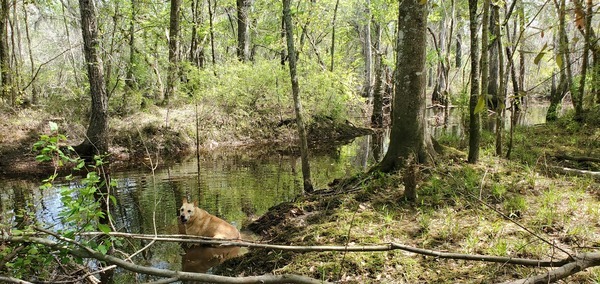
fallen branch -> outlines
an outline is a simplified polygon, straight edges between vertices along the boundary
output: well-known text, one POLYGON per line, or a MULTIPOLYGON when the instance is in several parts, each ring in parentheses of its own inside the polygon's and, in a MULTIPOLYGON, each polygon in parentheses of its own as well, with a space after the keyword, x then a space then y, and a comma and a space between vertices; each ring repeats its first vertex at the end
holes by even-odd
POLYGON ((95 259, 116 265, 126 270, 138 273, 168 278, 168 280, 179 281, 196 281, 216 283, 296 283, 305 284, 328 283, 326 282, 302 276, 290 274, 278 275, 270 275, 239 277, 230 277, 200 273, 186 272, 142 266, 131 263, 110 255, 106 255, 87 247, 67 238, 57 235, 52 235, 62 241, 74 244, 80 248, 71 248, 63 244, 45 238, 22 236, 10 236, 2 235, 2 242, 33 242, 54 248, 82 258, 91 258, 95 259))
POLYGON ((21 279, 16 278, 7 276, 1 276, 0 274, 0 281, 2 281, 6 283, 11 283, 28 284, 32 284, 32 282, 25 281, 21 279))
POLYGON ((554 155, 555 158, 561 160, 567 160, 579 162, 591 162, 600 163, 600 158, 593 157, 577 156, 573 156, 562 153, 560 154, 558 154, 554 155))
POLYGON ((539 284, 552 283, 557 281, 568 277, 572 275, 588 268, 600 265, 600 253, 581 253, 576 255, 574 260, 556 269, 548 271, 549 272, 543 274, 522 279, 501 283, 504 284, 539 284))
MULTIPOLYGON (((568 263, 573 259, 569 258, 558 260, 541 260, 482 255, 475 255, 443 252, 432 250, 419 248, 397 243, 387 243, 375 245, 359 246, 301 246, 285 245, 267 244, 244 240, 232 240, 214 239, 205 237, 184 235, 156 235, 135 234, 116 232, 111 232, 107 234, 116 237, 125 237, 135 239, 141 239, 168 242, 175 242, 196 244, 226 246, 238 246, 242 247, 271 249, 300 252, 320 252, 331 251, 354 252, 367 252, 382 251, 401 250, 423 255, 449 259, 455 259, 512 264, 539 267, 557 267, 568 263)), ((104 234, 100 232, 85 233, 91 235, 104 234)))
POLYGON ((600 178, 600 172, 594 171, 576 169, 564 167, 554 166, 547 166, 548 170, 555 172, 557 172, 563 174, 581 176, 597 178, 600 178))

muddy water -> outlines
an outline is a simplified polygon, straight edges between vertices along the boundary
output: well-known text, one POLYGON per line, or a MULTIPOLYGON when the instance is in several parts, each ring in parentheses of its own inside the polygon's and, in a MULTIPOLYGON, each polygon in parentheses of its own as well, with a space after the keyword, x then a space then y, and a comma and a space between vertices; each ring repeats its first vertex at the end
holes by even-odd
MULTIPOLYGON (((202 155, 199 161, 194 157, 175 164, 162 166, 153 173, 149 166, 127 171, 113 173, 112 178, 117 182, 113 190, 118 203, 113 208, 114 222, 119 231, 133 233, 178 234, 176 214, 182 198, 186 196, 198 201, 199 206, 241 228, 251 218, 262 214, 272 206, 285 201, 290 201, 302 191, 300 160, 296 157, 273 151, 264 151, 258 155, 248 150, 237 150, 218 154, 202 155)), ((18 226, 22 219, 16 214, 19 209, 32 213, 38 221, 56 230, 63 227, 58 214, 62 207, 59 191, 59 186, 78 186, 74 184, 60 184, 50 189, 38 190, 39 183, 16 180, 0 180, 0 207, 2 214, 0 225, 4 228, 18 226)), ((360 137, 348 144, 337 147, 329 151, 312 155, 311 160, 313 182, 316 188, 325 188, 333 179, 347 177, 366 170, 385 153, 387 140, 385 135, 360 137)), ((214 250, 193 251, 185 250, 177 243, 157 243, 136 257, 136 263, 178 270, 184 267, 202 271, 208 269, 204 263, 198 263, 198 259, 207 258, 211 264, 218 264, 212 256, 205 253, 214 253, 214 250)), ((431 134, 438 135, 447 132, 462 136, 463 132, 461 113, 459 109, 452 109, 448 127, 443 128, 443 112, 430 108, 428 123, 431 134)), ((545 108, 530 108, 520 119, 520 124, 530 125, 544 122, 545 108)), ((137 276, 127 273, 117 273, 120 282, 131 280, 137 276)), ((131 253, 145 244, 133 242, 134 246, 128 248, 131 253)), ((137 281, 148 281, 152 279, 138 277, 137 281)))

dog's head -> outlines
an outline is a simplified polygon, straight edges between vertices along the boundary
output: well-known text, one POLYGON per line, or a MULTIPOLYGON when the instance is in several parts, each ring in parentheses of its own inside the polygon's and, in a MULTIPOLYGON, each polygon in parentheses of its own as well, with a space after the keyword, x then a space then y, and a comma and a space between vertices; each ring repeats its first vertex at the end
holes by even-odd
POLYGON ((182 205, 179 211, 179 217, 182 222, 182 223, 186 223, 188 221, 193 217, 196 210, 195 209, 197 206, 197 201, 192 202, 194 203, 189 203, 187 199, 188 198, 184 198, 182 204, 182 205))

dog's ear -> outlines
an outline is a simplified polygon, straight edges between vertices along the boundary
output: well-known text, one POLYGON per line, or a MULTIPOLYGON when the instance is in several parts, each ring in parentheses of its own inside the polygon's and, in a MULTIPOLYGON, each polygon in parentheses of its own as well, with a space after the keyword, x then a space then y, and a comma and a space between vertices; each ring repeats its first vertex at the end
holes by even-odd
POLYGON ((183 205, 184 204, 188 203, 187 197, 184 197, 182 201, 183 205))
POLYGON ((196 199, 193 203, 196 208, 198 206, 198 202, 196 199))

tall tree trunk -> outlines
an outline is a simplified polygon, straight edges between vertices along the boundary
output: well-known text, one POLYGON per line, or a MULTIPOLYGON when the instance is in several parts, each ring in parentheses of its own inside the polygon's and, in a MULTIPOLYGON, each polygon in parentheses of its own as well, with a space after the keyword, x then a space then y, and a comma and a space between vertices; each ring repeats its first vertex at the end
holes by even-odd
POLYGON ((281 20, 280 38, 282 42, 282 47, 280 51, 280 63, 282 67, 284 67, 287 60, 287 45, 285 44, 286 40, 286 32, 285 19, 282 15, 281 20))
POLYGON ((376 33, 375 40, 375 78, 373 94, 373 106, 371 120, 371 126, 375 128, 379 128, 383 127, 383 106, 384 84, 384 80, 383 76, 384 68, 383 55, 381 49, 381 35, 382 31, 380 23, 376 23, 375 26, 376 33))
POLYGON ((365 67, 365 73, 363 91, 364 89, 364 97, 368 98, 370 102, 372 99, 372 56, 371 33, 371 21, 370 0, 366 0, 364 14, 365 18, 364 37, 364 44, 363 51, 364 49, 365 67))
POLYGON ((131 0, 131 6, 129 28, 129 40, 128 44, 129 48, 129 59, 125 81, 126 87, 130 90, 136 89, 137 87, 134 76, 134 70, 136 54, 135 45, 135 31, 136 11, 137 7, 136 0, 131 0))
POLYGON ((16 106, 16 93, 13 84, 13 80, 12 71, 9 48, 9 35, 8 31, 9 25, 9 12, 10 6, 8 0, 1 0, 0 5, 0 64, 1 90, 2 98, 8 100, 12 106, 16 106))
MULTIPOLYGON (((211 0, 208 0, 209 23, 210 36, 211 50, 211 61, 213 68, 216 64, 216 56, 214 34, 213 14, 213 10, 211 2, 211 0)), ((215 1, 215 8, 216 6, 216 0, 215 1)))
POLYGON ((298 129, 300 146, 303 180, 304 191, 308 193, 313 192, 313 187, 311 179, 310 168, 308 157, 309 158, 307 138, 302 111, 302 107, 300 99, 298 79, 296 72, 296 52, 294 47, 293 28, 290 8, 291 0, 283 0, 283 14, 285 25, 289 62, 290 75, 291 79, 293 100, 294 100, 294 107, 296 115, 296 121, 298 129))
POLYGON ((66 8, 69 7, 69 3, 64 3, 64 1, 61 1, 61 6, 63 17, 63 23, 65 28, 65 32, 69 50, 69 60, 72 66, 74 80, 76 84, 77 88, 80 88, 81 84, 79 80, 78 69, 79 69, 76 64, 75 57, 73 49, 74 49, 73 46, 71 42, 70 33, 69 16, 66 12, 66 8))
POLYGON ((340 0, 336 0, 336 3, 334 8, 332 24, 331 48, 330 51, 330 72, 333 72, 334 68, 334 64, 335 46, 336 26, 336 21, 339 4, 340 0))
POLYGON ((190 45, 189 57, 189 61, 195 66, 200 68, 204 66, 203 58, 204 60, 203 52, 203 48, 200 40, 198 36, 198 27, 200 24, 200 17, 201 11, 200 0, 194 0, 190 2, 192 18, 192 23, 190 45))
POLYGON ((180 16, 181 0, 171 0, 169 36, 168 42, 169 46, 169 65, 167 77, 167 88, 164 97, 164 104, 168 105, 170 100, 176 93, 179 81, 179 34, 180 16))
POLYGON ((503 64, 499 60, 499 54, 503 51, 497 47, 499 47, 498 42, 500 40, 499 27, 499 7, 496 5, 492 5, 490 12, 490 17, 488 29, 489 29, 489 36, 492 40, 489 46, 489 75, 487 92, 490 104, 488 106, 492 109, 496 110, 499 99, 499 92, 502 92, 499 88, 500 73, 499 70, 499 64, 503 64))
POLYGON ((470 34, 470 47, 471 69, 470 78, 471 84, 469 106, 469 144, 468 163, 476 163, 479 158, 480 128, 480 113, 475 111, 478 102, 479 96, 479 59, 478 36, 477 32, 478 28, 477 11, 477 0, 469 0, 469 8, 470 34))
POLYGON ((461 68, 462 64, 462 37, 460 32, 457 33, 456 46, 456 50, 455 67, 457 68, 461 68))
POLYGON ((251 0, 236 0, 237 6, 237 43, 237 55, 239 60, 246 63, 249 59, 250 53, 249 45, 250 47, 249 28, 249 19, 248 14, 251 4, 251 0))
MULTIPOLYGON (((426 75, 425 71, 427 18, 428 11, 427 5, 418 0, 405 0, 400 2, 399 9, 396 68, 394 73, 396 89, 393 99, 392 125, 390 136, 390 145, 386 154, 377 167, 384 172, 389 172, 405 168, 410 168, 413 163, 427 163, 430 157, 431 141, 425 134, 425 117, 426 97, 425 93, 426 75)), ((414 192, 410 192, 412 183, 405 181, 407 199, 414 199, 414 192)))
POLYGON ((109 141, 108 136, 108 98, 106 88, 104 81, 104 74, 102 60, 100 56, 100 45, 98 35, 98 28, 94 3, 92 0, 79 0, 81 17, 82 32, 84 44, 84 52, 92 101, 90 122, 86 134, 86 138, 76 149, 79 155, 90 157, 96 154, 104 154, 108 152, 109 141))
POLYGON ((499 12, 500 9, 499 4, 493 6, 493 10, 497 16, 494 26, 494 34, 497 35, 495 40, 498 59, 498 71, 499 75, 498 78, 499 82, 498 87, 498 92, 495 106, 496 108, 496 143, 495 148, 497 157, 502 155, 502 148, 504 128, 504 119, 506 95, 505 80, 504 57, 502 43, 501 30, 499 12))
POLYGON ((573 102, 575 110, 575 119, 579 120, 583 119, 585 90, 587 72, 589 60, 589 53, 591 46, 591 35, 592 13, 592 0, 587 0, 587 11, 585 14, 585 31, 584 38, 585 42, 582 59, 581 72, 579 88, 577 92, 573 96, 573 102))
POLYGON ((481 95, 487 103, 489 95, 488 93, 489 79, 489 65, 490 60, 489 51, 490 47, 489 42, 489 34, 490 12, 490 4, 491 0, 483 0, 482 24, 481 39, 482 44, 481 45, 481 95))
POLYGON ((559 70, 559 79, 558 86, 555 92, 551 93, 550 104, 546 116, 546 121, 552 121, 558 119, 558 107, 570 88, 571 83, 568 78, 567 73, 571 73, 566 70, 570 68, 570 63, 568 41, 565 25, 565 18, 566 14, 565 7, 566 5, 565 0, 560 0, 561 3, 555 2, 557 13, 559 17, 558 36, 558 47, 556 56, 556 60, 559 70))
MULTIPOLYGON (((519 70, 518 85, 520 90, 525 90, 525 68, 526 70, 525 53, 522 47, 519 51, 519 70)), ((521 0, 518 5, 519 23, 519 30, 520 28, 519 34, 524 37, 526 28, 525 17, 525 7, 524 9, 525 4, 523 0, 521 0)), ((515 107, 515 112, 519 110, 521 105, 525 100, 526 95, 523 91, 523 94, 514 94, 518 97, 514 104, 513 102, 513 107, 515 107)), ((520 46, 523 46, 522 42, 520 46)))
MULTIPOLYGON (((38 105, 38 90, 37 85, 34 78, 35 74, 35 64, 33 56, 32 48, 32 44, 29 27, 29 21, 28 16, 27 5, 23 5, 23 10, 25 29, 26 34, 28 51, 30 64, 30 69, 31 75, 30 73, 31 87, 31 105, 38 105)), ((26 86, 24 90, 27 88, 26 86)))

